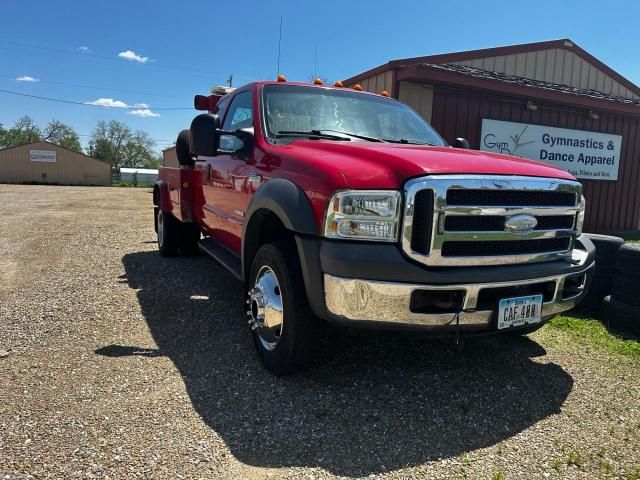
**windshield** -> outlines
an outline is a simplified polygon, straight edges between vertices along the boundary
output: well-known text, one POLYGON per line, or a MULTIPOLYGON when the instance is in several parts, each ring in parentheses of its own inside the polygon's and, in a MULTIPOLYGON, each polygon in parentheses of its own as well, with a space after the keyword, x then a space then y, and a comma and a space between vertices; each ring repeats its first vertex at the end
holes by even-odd
POLYGON ((292 85, 265 85, 263 89, 263 105, 266 133, 270 137, 306 136, 331 140, 340 139, 340 134, 345 134, 347 139, 358 141, 382 141, 446 146, 444 141, 429 124, 410 108, 401 103, 388 98, 364 94, 354 91, 292 85))

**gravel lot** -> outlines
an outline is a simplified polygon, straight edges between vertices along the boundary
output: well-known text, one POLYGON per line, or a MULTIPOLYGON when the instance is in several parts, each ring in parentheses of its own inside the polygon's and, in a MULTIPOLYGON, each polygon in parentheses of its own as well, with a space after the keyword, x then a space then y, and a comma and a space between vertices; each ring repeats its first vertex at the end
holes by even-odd
POLYGON ((568 334, 548 326, 526 339, 489 338, 470 340, 461 353, 448 341, 428 342, 386 335, 335 338, 322 364, 302 375, 277 379, 260 368, 244 318, 241 287, 209 257, 162 259, 156 251, 148 189, 17 186, 0 186, 0 358, 0 410, 0 478, 325 478, 342 477, 531 479, 536 478, 640 478, 640 363, 635 357, 619 356, 570 339, 568 334))

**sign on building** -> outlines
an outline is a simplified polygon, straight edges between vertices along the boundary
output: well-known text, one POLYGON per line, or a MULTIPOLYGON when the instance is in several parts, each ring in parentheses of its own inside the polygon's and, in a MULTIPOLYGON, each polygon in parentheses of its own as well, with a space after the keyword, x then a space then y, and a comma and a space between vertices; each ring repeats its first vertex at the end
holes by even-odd
POLYGON ((56 151, 40 150, 30 150, 30 161, 37 162, 47 162, 56 163, 56 151))
POLYGON ((486 119, 482 119, 482 124, 480 149, 544 162, 567 171, 580 179, 603 180, 617 180, 621 150, 622 136, 602 133, 486 119))

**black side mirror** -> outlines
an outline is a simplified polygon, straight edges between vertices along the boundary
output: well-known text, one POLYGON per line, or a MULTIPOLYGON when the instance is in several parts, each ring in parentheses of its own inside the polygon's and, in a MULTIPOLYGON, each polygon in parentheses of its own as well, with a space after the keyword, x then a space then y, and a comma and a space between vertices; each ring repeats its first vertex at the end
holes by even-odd
POLYGON ((241 157, 249 153, 253 149, 254 134, 253 127, 231 131, 218 130, 219 139, 218 142, 218 149, 220 153, 227 153, 236 154, 241 157))
POLYGON ((453 146, 454 148, 469 149, 471 148, 470 145, 469 141, 465 138, 461 137, 459 137, 455 139, 453 146))
POLYGON ((192 122, 190 128, 190 144, 191 152, 196 155, 211 156, 215 156, 217 152, 219 135, 218 130, 220 126, 220 121, 217 115, 207 113, 196 116, 192 122))

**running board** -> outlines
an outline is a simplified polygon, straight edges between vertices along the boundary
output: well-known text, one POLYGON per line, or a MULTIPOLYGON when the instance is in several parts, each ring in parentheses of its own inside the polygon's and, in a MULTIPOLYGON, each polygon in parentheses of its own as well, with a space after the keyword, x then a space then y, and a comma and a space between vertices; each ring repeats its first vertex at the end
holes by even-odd
POLYGON ((237 279, 241 281, 243 280, 241 272, 241 259, 235 254, 211 237, 207 237, 199 241, 199 248, 212 257, 233 274, 237 279))

